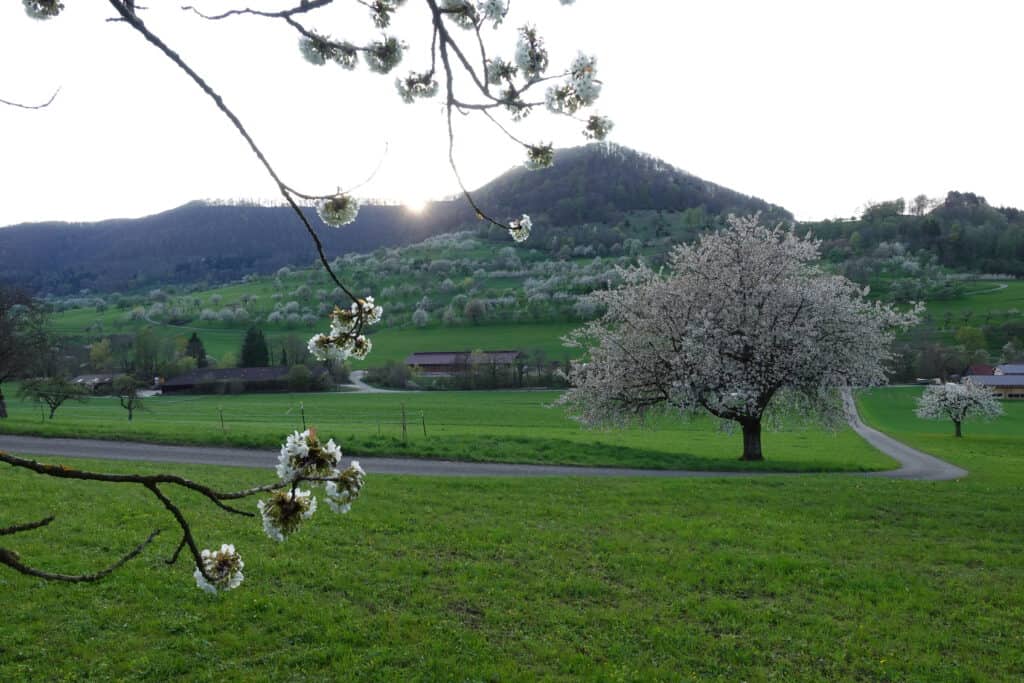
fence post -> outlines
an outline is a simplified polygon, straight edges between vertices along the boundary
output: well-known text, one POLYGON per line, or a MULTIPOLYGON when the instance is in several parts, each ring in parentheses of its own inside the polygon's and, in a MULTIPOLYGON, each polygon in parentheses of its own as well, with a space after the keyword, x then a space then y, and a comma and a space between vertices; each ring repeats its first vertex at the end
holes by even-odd
POLYGON ((428 437, 427 436, 427 432, 425 420, 425 415, 424 411, 421 411, 421 418, 424 438, 428 437))
POLYGON ((402 420, 401 424, 402 428, 402 434, 403 444, 406 445, 408 444, 407 431, 407 420, 405 404, 403 401, 401 404, 401 416, 402 420))

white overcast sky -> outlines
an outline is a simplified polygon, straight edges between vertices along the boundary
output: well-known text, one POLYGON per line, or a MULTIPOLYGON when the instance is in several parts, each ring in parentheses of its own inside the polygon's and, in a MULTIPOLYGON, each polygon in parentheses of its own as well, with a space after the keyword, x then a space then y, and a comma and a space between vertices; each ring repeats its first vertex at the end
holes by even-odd
MULTIPOLYGON (((597 55, 604 91, 596 109, 616 121, 613 141, 659 157, 701 177, 782 205, 802 219, 850 216, 868 201, 960 190, 982 193, 993 204, 1023 207, 1024 106, 1024 2, 1006 1, 672 0, 581 0, 567 8, 553 0, 513 0, 509 29, 532 20, 547 40, 555 66, 565 65, 578 50, 597 55)), ((275 188, 235 130, 186 76, 126 25, 103 21, 114 12, 103 0, 64 0, 68 8, 56 21, 32 22, 17 1, 0 2, 0 98, 41 102, 59 85, 62 91, 48 110, 26 111, 0 106, 0 225, 47 220, 83 221, 151 214, 196 199, 275 198, 275 188)), ((411 46, 402 65, 389 77, 309 65, 299 55, 295 32, 281 22, 247 18, 207 22, 181 11, 177 0, 149 0, 145 20, 225 97, 288 183, 311 194, 355 185, 383 165, 360 195, 409 202, 453 194, 457 187, 446 163, 446 133, 439 103, 404 105, 394 92, 394 76, 424 66, 429 30, 414 0, 395 29, 411 46)), ((456 153, 467 184, 476 187, 521 161, 524 153, 490 125, 459 120, 456 153)), ((341 5, 307 22, 323 32, 360 43, 375 35, 363 10, 353 12, 341 5)), ((566 147, 584 142, 577 124, 537 111, 517 133, 566 147)), ((511 55, 515 37, 507 32, 494 36, 495 54, 511 55)), ((198 0, 206 11, 246 4, 198 0)), ((282 7, 286 4, 249 1, 249 7, 282 7)))

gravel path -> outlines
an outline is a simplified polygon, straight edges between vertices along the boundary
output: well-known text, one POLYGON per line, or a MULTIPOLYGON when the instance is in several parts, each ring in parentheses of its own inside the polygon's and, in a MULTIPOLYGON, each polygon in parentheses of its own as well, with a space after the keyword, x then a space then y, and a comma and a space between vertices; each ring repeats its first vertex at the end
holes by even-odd
MULTIPOLYGON (((0 434, 0 450, 29 455, 47 455, 164 463, 208 464, 224 466, 273 467, 277 462, 277 453, 267 450, 194 446, 178 446, 130 442, 22 436, 0 434)), ((363 456, 358 458, 369 473, 440 476, 577 476, 600 477, 604 476, 673 478, 688 477, 696 478, 770 476, 796 476, 782 473, 689 471, 681 470, 651 470, 599 467, 584 467, 483 463, 363 456)), ((875 447, 901 463, 900 470, 866 473, 862 476, 912 480, 944 480, 961 478, 967 475, 966 471, 929 455, 913 449, 864 425, 857 414, 851 395, 847 393, 844 398, 848 419, 853 429, 875 447)))

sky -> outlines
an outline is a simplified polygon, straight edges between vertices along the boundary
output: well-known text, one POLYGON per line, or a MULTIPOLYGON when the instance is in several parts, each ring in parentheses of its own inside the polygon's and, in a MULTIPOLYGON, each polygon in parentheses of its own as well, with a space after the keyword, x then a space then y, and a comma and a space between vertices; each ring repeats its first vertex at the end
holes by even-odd
MULTIPOLYGON (((980 193, 992 204, 1024 207, 1020 167, 1024 154, 1021 28, 1024 24, 1024 4, 1014 0, 930 1, 662 0, 580 0, 568 7, 555 0, 515 0, 504 30, 486 34, 495 54, 512 56, 516 26, 533 22, 549 46, 554 71, 580 52, 596 55, 603 91, 595 110, 616 122, 611 141, 645 152, 705 179, 783 206, 802 220, 855 216, 866 203, 956 190, 980 193)), ((123 23, 104 21, 114 14, 107 2, 76 0, 56 20, 29 20, 18 1, 0 4, 0 99, 39 103, 61 88, 51 107, 33 112, 0 105, 0 226, 43 220, 88 221, 153 214, 196 199, 276 201, 276 188, 233 127, 186 75, 123 23)), ((447 133, 439 99, 406 106, 395 93, 394 76, 426 66, 430 34, 421 0, 411 0, 396 18, 395 33, 409 45, 404 62, 389 76, 310 65, 301 58, 294 30, 281 22, 244 16, 211 23, 181 10, 179 1, 150 0, 143 20, 222 94, 287 183, 308 194, 324 194, 362 184, 356 195, 411 205, 454 194, 459 189, 447 163, 447 133)), ((468 187, 477 187, 524 160, 523 150, 480 116, 456 116, 456 159, 468 187)), ((361 44, 379 35, 355 0, 342 0, 305 20, 312 29, 361 44)), ((539 111, 509 129, 523 139, 566 147, 585 143, 578 123, 539 111)), ((198 0, 197 6, 209 12, 240 4, 198 0)), ((248 6, 279 10, 290 3, 250 0, 248 6)))

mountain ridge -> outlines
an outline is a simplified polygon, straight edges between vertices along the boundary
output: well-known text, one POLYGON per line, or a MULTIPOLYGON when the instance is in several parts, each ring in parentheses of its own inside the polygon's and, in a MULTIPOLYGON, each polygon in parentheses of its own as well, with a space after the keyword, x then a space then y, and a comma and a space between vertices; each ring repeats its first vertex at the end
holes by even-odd
MULTIPOLYGON (((0 281, 39 293, 70 294, 85 289, 96 291, 130 290, 162 283, 189 282, 217 283, 237 279, 249 273, 269 273, 284 265, 305 265, 316 259, 316 251, 289 208, 193 201, 175 208, 137 219, 109 219, 93 222, 46 222, 21 224, 0 229, 0 262, 5 264, 0 281)), ((599 143, 557 151, 555 167, 538 171, 513 168, 472 192, 478 204, 494 218, 507 221, 529 213, 535 226, 551 234, 563 226, 615 223, 630 211, 704 209, 709 215, 760 211, 791 220, 791 214, 784 209, 705 180, 652 156, 619 146, 599 143)), ((354 223, 338 230, 323 226, 312 209, 305 209, 330 258, 353 252, 364 252, 413 243, 434 235, 479 226, 474 210, 463 198, 431 202, 418 214, 396 205, 366 204, 354 223)))

